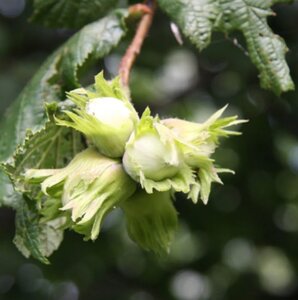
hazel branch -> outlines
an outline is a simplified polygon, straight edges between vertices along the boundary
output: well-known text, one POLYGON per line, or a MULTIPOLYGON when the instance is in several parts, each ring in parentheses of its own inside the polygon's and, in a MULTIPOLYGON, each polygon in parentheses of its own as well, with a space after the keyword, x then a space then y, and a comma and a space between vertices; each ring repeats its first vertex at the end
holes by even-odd
POLYGON ((129 83, 129 79, 131 70, 134 63, 141 50, 144 40, 148 33, 152 23, 153 18, 156 8, 156 4, 155 0, 153 1, 147 1, 143 4, 138 4, 134 5, 129 8, 129 15, 143 14, 137 28, 135 35, 131 43, 123 57, 120 64, 119 70, 119 74, 123 85, 128 87, 129 83))

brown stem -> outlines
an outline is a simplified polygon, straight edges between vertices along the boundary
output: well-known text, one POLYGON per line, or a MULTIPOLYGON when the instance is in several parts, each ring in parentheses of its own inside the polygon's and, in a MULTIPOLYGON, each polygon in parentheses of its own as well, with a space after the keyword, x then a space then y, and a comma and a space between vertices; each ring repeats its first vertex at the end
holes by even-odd
POLYGON ((148 4, 144 4, 138 3, 140 4, 136 4, 129 7, 129 15, 144 14, 151 14, 152 12, 152 8, 147 5, 148 4))
POLYGON ((130 15, 134 15, 139 13, 143 14, 139 23, 134 37, 131 43, 123 57, 120 64, 119 70, 119 74, 123 85, 128 87, 129 83, 129 78, 132 67, 135 61, 137 56, 140 52, 141 48, 151 26, 154 14, 156 8, 156 4, 155 0, 153 0, 150 6, 151 1, 147 1, 143 4, 137 4, 130 7, 129 12, 130 15))

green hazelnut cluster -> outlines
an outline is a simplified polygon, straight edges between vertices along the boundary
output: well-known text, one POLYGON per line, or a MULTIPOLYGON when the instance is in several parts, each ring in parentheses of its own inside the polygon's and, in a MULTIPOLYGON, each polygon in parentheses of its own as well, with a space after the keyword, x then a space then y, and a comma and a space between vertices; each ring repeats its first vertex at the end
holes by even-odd
POLYGON ((40 184, 44 199, 40 211, 48 220, 63 216, 65 217, 65 226, 85 235, 85 238, 94 240, 98 237, 103 219, 114 208, 119 207, 124 211, 129 236, 144 249, 160 253, 168 251, 177 225, 177 213, 173 205, 173 195, 177 192, 182 192, 195 203, 200 199, 206 204, 209 196, 212 182, 222 183, 218 173, 233 171, 217 168, 212 156, 219 144, 219 138, 240 134, 226 129, 230 126, 245 122, 244 120, 237 120, 237 116, 222 118, 225 107, 214 114, 205 122, 200 124, 178 119, 161 119, 157 116, 152 116, 148 107, 140 119, 130 100, 129 93, 121 84, 118 77, 111 81, 106 81, 101 73, 95 77, 95 85, 89 89, 78 88, 66 94, 76 107, 70 111, 64 111, 64 118, 54 118, 57 125, 70 127, 80 132, 85 136, 88 147, 74 157, 68 165, 61 169, 29 169, 24 176, 29 184, 40 184))

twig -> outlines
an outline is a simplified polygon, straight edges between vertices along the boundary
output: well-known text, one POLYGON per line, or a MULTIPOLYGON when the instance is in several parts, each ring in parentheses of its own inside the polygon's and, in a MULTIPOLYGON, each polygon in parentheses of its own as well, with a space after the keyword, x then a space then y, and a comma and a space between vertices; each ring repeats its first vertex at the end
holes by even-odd
POLYGON ((129 15, 146 14, 151 14, 152 12, 152 8, 151 8, 146 4, 139 4, 141 3, 130 6, 129 11, 129 15))
POLYGON ((130 15, 134 15, 139 13, 143 14, 139 23, 134 37, 131 43, 123 57, 120 64, 119 70, 119 74, 123 85, 128 87, 129 81, 130 72, 138 54, 141 52, 141 48, 151 26, 154 14, 156 8, 156 4, 155 0, 151 1, 147 1, 143 4, 137 4, 130 7, 129 12, 130 15))

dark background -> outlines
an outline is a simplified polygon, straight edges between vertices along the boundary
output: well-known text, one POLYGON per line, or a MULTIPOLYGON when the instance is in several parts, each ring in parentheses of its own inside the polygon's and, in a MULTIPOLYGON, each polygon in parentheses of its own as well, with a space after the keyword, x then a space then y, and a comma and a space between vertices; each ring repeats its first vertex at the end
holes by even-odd
MULTIPOLYGON (((201 122, 211 113, 228 103, 227 115, 237 114, 242 118, 251 120, 240 128, 244 135, 226 140, 215 155, 219 165, 236 170, 236 175, 223 175, 224 186, 214 185, 208 206, 199 203, 195 206, 182 195, 178 195, 175 205, 179 212, 180 226, 169 257, 159 258, 136 247, 127 237, 121 212, 116 211, 106 220, 101 236, 95 243, 82 241, 82 237, 68 231, 60 248, 51 258, 51 266, 45 266, 31 259, 25 259, 17 250, 12 242, 14 234, 14 212, 6 208, 0 208, 0 299, 29 300, 98 300, 153 300, 162 299, 195 300, 220 299, 237 300, 298 299, 298 101, 297 92, 291 92, 278 97, 272 93, 260 89, 256 70, 241 47, 235 47, 233 41, 236 37, 240 46, 245 44, 238 34, 228 37, 215 33, 211 46, 199 54, 186 40, 183 47, 179 46, 171 33, 167 17, 159 12, 133 72, 131 83, 134 104, 141 113, 147 104, 156 112, 164 116, 175 116, 201 122)), ((30 11, 24 0, 0 0, 0 105, 1 117, 6 108, 17 96, 47 56, 71 35, 73 31, 46 29, 27 21, 30 11)), ((298 3, 290 5, 279 5, 274 7, 278 17, 268 19, 272 28, 285 39, 290 50, 287 57, 294 83, 298 86, 298 3)), ((82 84, 91 84, 93 75, 104 67, 110 76, 116 75, 120 58, 129 41, 125 39, 117 49, 103 61, 92 67, 81 79, 82 84)))

